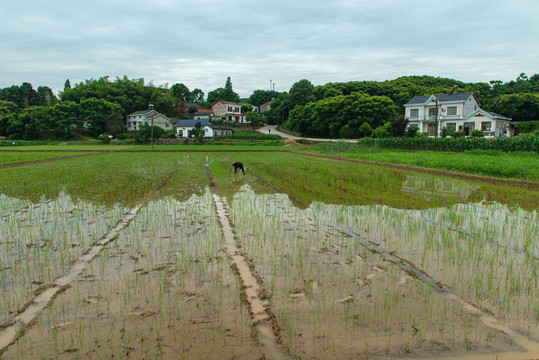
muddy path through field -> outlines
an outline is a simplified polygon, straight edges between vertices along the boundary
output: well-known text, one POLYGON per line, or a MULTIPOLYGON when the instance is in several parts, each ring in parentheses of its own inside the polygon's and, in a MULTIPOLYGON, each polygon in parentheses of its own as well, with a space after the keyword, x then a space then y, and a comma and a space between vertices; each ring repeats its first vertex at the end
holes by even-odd
POLYGON ((94 152, 90 153, 77 155, 59 157, 46 159, 31 161, 20 162, 8 164, 0 165, 0 170, 5 169, 16 167, 32 165, 37 164, 47 163, 64 160, 78 158, 90 157, 100 155, 106 154, 106 152, 94 152))
POLYGON ((42 285, 40 288, 34 291, 34 297, 28 300, 24 306, 18 310, 16 315, 10 318, 4 323, 0 325, 0 355, 6 351, 8 347, 16 342, 19 337, 23 335, 35 322, 36 317, 46 308, 53 303, 55 298, 67 289, 88 266, 103 250, 108 244, 116 239, 121 231, 126 228, 135 217, 140 209, 151 197, 154 193, 158 192, 179 169, 189 157, 188 154, 178 165, 165 176, 157 186, 150 191, 129 211, 125 215, 113 228, 108 231, 97 241, 80 257, 72 262, 66 272, 62 275, 56 278, 54 282, 42 285))
POLYGON ((247 254, 242 251, 238 246, 233 229, 230 223, 226 207, 222 199, 218 194, 218 185, 211 173, 209 165, 209 157, 207 153, 205 163, 208 178, 213 194, 213 198, 223 233, 225 246, 228 256, 232 262, 232 266, 240 280, 241 284, 243 300, 249 305, 253 328, 256 330, 258 340, 264 350, 264 354, 267 359, 291 359, 294 358, 281 347, 280 329, 275 316, 271 309, 267 291, 264 287, 263 281, 257 273, 247 254))

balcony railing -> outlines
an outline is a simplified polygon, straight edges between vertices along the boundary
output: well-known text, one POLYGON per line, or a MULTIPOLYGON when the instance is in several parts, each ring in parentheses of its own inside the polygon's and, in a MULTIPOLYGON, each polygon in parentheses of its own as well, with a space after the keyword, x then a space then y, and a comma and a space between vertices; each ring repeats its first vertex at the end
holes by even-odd
MULTIPOLYGON (((410 121, 436 121, 436 117, 437 116, 434 115, 430 116, 417 116, 411 117, 413 116, 409 116, 405 119, 407 119, 410 121)), ((454 120, 463 119, 463 115, 439 115, 437 119, 441 121, 444 120, 454 120)))

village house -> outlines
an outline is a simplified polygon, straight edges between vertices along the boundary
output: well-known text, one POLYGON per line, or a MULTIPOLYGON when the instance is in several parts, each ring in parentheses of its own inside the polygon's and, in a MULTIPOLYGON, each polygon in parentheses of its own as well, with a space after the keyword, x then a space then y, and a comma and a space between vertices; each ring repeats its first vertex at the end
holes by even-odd
POLYGON ((444 127, 450 130, 463 132, 467 137, 476 129, 482 130, 486 137, 492 137, 513 136, 514 132, 514 128, 511 123, 511 119, 496 113, 486 111, 480 108, 480 104, 474 92, 464 92, 456 93, 452 92, 448 94, 443 94, 423 96, 416 96, 404 105, 405 109, 405 117, 409 122, 408 127, 416 125, 423 134, 430 137, 439 136, 444 127))
POLYGON ((246 114, 241 112, 241 105, 233 102, 220 100, 215 102, 212 106, 212 115, 214 118, 221 119, 225 121, 232 122, 239 124, 247 123, 246 120, 246 114))
POLYGON ((265 103, 260 106, 260 112, 261 114, 270 110, 271 108, 271 101, 269 101, 265 103))
POLYGON ((128 131, 136 131, 140 129, 141 125, 146 124, 151 125, 153 122, 153 126, 157 126, 165 130, 172 130, 174 126, 174 121, 166 116, 154 110, 153 109, 153 105, 150 105, 148 110, 137 111, 130 114, 126 117, 128 131))
POLYGON ((191 119, 187 120, 181 120, 177 122, 174 126, 177 132, 177 138, 186 138, 191 137, 191 131, 195 128, 199 122, 204 133, 204 138, 214 138, 223 135, 232 134, 232 129, 228 127, 219 125, 212 124, 209 120, 204 120, 191 119))

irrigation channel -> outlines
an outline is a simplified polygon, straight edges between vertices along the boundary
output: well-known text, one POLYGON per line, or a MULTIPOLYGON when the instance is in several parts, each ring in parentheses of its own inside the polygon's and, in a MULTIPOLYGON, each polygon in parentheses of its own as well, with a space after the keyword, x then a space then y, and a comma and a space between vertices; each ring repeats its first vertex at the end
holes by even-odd
POLYGON ((100 254, 107 244, 114 240, 122 230, 126 228, 135 217, 142 206, 160 189, 167 183, 189 157, 188 154, 183 161, 162 180, 160 184, 153 189, 145 196, 130 210, 125 215, 119 222, 80 257, 73 262, 67 273, 55 279, 55 281, 41 287, 34 292, 36 296, 31 299, 19 310, 17 315, 7 321, 0 330, 0 356, 21 336, 34 324, 36 317, 47 307, 51 304, 58 295, 70 287, 70 284, 86 269, 88 265, 94 258, 100 254))
POLYGON ((120 153, 10 167, 0 171, 0 355, 3 359, 70 358, 292 359, 397 359, 536 360, 539 356, 539 308, 537 282, 539 243, 535 193, 502 188, 510 204, 491 197, 498 189, 440 179, 372 166, 296 154, 193 152, 186 156, 175 153, 162 154, 120 153), (238 159, 247 164, 246 174, 234 174, 230 164, 238 159), (412 185, 426 183, 444 191, 425 191, 412 185))

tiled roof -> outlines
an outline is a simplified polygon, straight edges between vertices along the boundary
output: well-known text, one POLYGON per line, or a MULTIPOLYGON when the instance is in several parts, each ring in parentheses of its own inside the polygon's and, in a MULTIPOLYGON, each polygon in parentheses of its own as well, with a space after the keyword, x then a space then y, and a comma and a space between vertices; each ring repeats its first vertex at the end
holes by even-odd
POLYGON ((176 127, 183 127, 181 126, 189 127, 194 126, 198 123, 202 123, 200 124, 203 125, 210 120, 194 119, 195 120, 188 119, 190 120, 181 120, 175 124, 173 125, 176 127))
POLYGON ((448 102, 462 102, 466 100, 475 93, 471 92, 457 92, 459 93, 447 94, 430 95, 424 96, 415 96, 408 102, 404 105, 421 104, 425 104, 432 95, 437 98, 439 103, 448 102))

